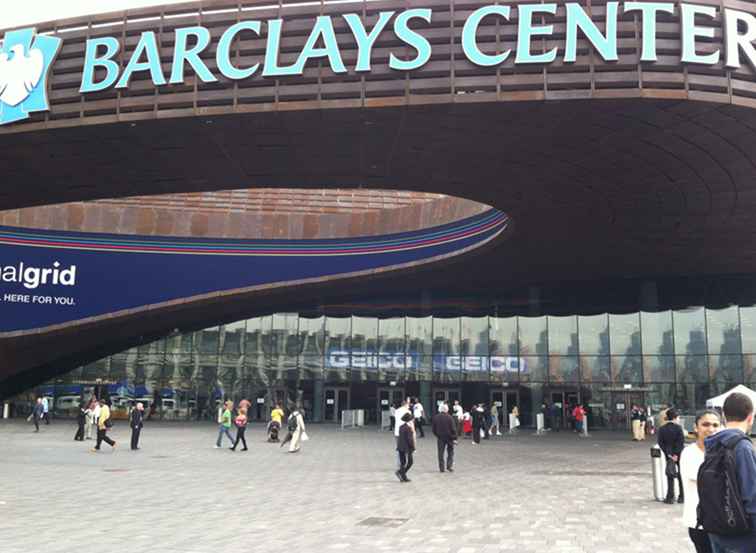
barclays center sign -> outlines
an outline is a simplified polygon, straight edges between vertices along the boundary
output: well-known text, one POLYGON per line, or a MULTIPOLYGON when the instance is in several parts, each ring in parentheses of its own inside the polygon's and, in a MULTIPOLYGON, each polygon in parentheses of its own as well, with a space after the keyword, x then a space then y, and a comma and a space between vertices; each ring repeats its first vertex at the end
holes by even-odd
MULTIPOLYGON (((214 64, 208 64, 202 56, 213 40, 210 30, 202 26, 176 28, 170 67, 165 71, 160 58, 160 49, 156 31, 142 32, 134 49, 121 63, 123 43, 115 36, 91 38, 86 43, 79 92, 85 94, 112 89, 126 89, 134 75, 146 75, 157 88, 184 83, 188 67, 205 83, 217 82, 223 78, 234 81, 257 78, 276 78, 302 75, 309 62, 318 61, 328 66, 336 75, 348 72, 337 41, 336 28, 347 27, 358 56, 351 70, 358 73, 370 73, 373 46, 384 32, 391 32, 402 45, 395 52, 412 52, 407 56, 390 53, 388 67, 401 73, 419 69, 432 58, 432 45, 424 33, 434 19, 431 8, 415 8, 401 11, 381 11, 369 29, 360 14, 323 15, 316 18, 303 47, 292 64, 281 64, 279 57, 286 21, 280 18, 265 20, 243 20, 224 29, 214 45, 214 64), (241 65, 232 50, 237 39, 264 38, 265 50, 254 63, 241 65)), ((560 53, 564 63, 577 62, 578 32, 582 34, 605 62, 618 61, 618 19, 625 14, 637 15, 641 23, 641 62, 657 61, 657 21, 665 15, 679 17, 680 59, 682 63, 715 65, 723 61, 727 68, 738 69, 744 59, 756 71, 756 17, 745 11, 691 3, 612 1, 605 4, 605 17, 597 24, 586 9, 578 3, 564 3, 565 25, 563 45, 543 51, 542 43, 556 33, 548 18, 557 14, 557 3, 500 5, 487 5, 474 10, 464 21, 461 40, 464 57, 479 67, 495 67, 509 61, 516 65, 552 63, 560 53), (484 20, 497 21, 502 27, 511 26, 516 38, 515 48, 494 52, 483 51, 477 31, 484 20), (714 39, 719 18, 723 23, 723 49, 701 53, 701 44, 714 39)), ((49 109, 46 94, 47 75, 61 46, 61 39, 50 36, 36 36, 33 29, 7 32, 0 48, 0 124, 23 120, 30 113, 49 109)))

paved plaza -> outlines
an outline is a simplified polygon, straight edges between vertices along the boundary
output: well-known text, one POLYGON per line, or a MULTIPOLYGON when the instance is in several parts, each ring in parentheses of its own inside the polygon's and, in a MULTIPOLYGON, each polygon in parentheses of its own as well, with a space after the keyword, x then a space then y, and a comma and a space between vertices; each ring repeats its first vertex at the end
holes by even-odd
POLYGON ((395 459, 391 434, 370 429, 342 431, 331 425, 309 425, 310 439, 296 455, 265 442, 264 425, 256 424, 247 429, 249 452, 213 449, 217 427, 209 424, 146 423, 139 452, 129 451, 127 424, 118 422, 110 435, 119 442, 113 453, 106 444, 98 455, 88 452, 93 442, 73 442, 74 422, 57 420, 34 435, 31 423, 2 421, 0 425, 0 550, 4 553, 27 553, 31 550, 53 553, 90 549, 176 553, 232 551, 305 552, 351 551, 356 552, 409 551, 416 553, 638 553, 642 552, 689 553, 693 550, 681 521, 682 505, 667 506, 652 500, 649 444, 632 443, 629 435, 600 432, 585 440, 566 432, 537 437, 527 430, 473 446, 468 439, 459 443, 455 473, 438 473, 434 437, 420 439, 410 483, 401 485, 393 474, 395 459))

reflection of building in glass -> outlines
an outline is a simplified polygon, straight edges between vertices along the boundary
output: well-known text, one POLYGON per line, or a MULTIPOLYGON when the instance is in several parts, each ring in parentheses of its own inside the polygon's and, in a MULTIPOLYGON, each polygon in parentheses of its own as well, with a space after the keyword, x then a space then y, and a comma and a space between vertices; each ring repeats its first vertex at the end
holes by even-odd
POLYGON ((213 418, 216 404, 224 398, 256 398, 261 402, 260 417, 273 400, 298 398, 310 408, 312 417, 323 416, 318 395, 335 385, 352 407, 363 407, 374 420, 378 414, 377 390, 388 385, 412 395, 444 386, 460 390, 462 402, 486 399, 489 391, 505 389, 516 395, 526 422, 543 400, 571 395, 593 405, 594 425, 613 424, 617 404, 624 404, 623 390, 638 391, 635 400, 652 406, 673 403, 685 410, 699 408, 707 398, 739 383, 754 385, 753 358, 756 353, 756 307, 732 307, 725 310, 694 309, 614 315, 523 317, 361 317, 302 316, 290 312, 257 317, 195 332, 178 334, 116 354, 79 368, 39 388, 36 392, 57 398, 56 409, 63 412, 76 403, 72 400, 100 381, 106 383, 105 391, 125 405, 133 399, 154 405, 153 416, 174 419, 213 418))

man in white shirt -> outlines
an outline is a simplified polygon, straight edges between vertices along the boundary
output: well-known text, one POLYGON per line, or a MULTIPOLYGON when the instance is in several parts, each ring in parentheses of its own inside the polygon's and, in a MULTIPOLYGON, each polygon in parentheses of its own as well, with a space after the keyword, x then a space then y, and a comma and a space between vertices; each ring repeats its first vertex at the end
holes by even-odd
POLYGON ((455 400, 453 407, 453 415, 457 428, 457 436, 462 438, 463 434, 462 430, 463 428, 463 417, 464 413, 463 409, 458 400, 455 400))
POLYGON ((424 413, 424 409, 418 398, 415 398, 415 403, 413 408, 413 412, 415 427, 416 431, 419 432, 419 437, 424 439, 423 421, 424 413))
POLYGON ((719 431, 721 423, 719 416, 715 411, 707 410, 697 414, 695 421, 696 442, 685 447, 680 457, 679 467, 684 487, 684 494, 685 500, 683 514, 683 522, 688 528, 689 536, 695 547, 697 553, 708 553, 712 551, 708 533, 703 530, 697 529, 697 509, 699 501, 697 482, 698 471, 705 458, 705 447, 704 442, 705 438, 719 431))
POLYGON ((405 399, 402 403, 399 408, 397 408, 394 415, 395 417, 396 423, 394 426, 394 434, 397 439, 399 436, 399 432, 401 425, 400 421, 401 421, 404 414, 409 413, 409 402, 405 399))

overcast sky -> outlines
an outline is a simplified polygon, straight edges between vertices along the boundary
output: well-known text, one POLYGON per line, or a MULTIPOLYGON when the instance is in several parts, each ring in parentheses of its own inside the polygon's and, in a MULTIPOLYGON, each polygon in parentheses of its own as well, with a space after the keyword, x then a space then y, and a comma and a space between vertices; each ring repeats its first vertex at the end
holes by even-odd
POLYGON ((45 21, 96 13, 102 13, 130 8, 186 2, 188 0, 20 0, 16 1, 10 0, 0 0, 0 29, 32 24, 45 21))

